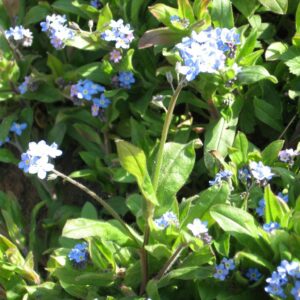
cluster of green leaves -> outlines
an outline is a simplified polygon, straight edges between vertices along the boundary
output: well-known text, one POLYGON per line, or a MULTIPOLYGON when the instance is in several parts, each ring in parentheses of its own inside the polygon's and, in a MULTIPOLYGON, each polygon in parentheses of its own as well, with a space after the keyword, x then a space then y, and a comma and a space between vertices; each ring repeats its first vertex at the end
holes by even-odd
POLYGON ((300 208, 299 159, 293 167, 278 161, 278 152, 286 147, 278 137, 286 139, 286 144, 296 147, 299 134, 300 63, 299 59, 300 7, 297 1, 289 0, 173 0, 157 1, 125 0, 101 1, 104 7, 97 9, 84 0, 28 1, 0 1, 0 32, 17 23, 32 29, 34 36, 33 46, 27 50, 15 48, 0 33, 0 141, 4 141, 13 122, 26 122, 28 127, 22 136, 13 138, 12 145, 0 147, 0 163, 17 164, 19 154, 13 146, 25 151, 29 141, 42 139, 59 144, 65 154, 57 163, 58 169, 66 169, 70 176, 84 181, 100 192, 107 202, 128 224, 131 235, 115 220, 108 219, 108 212, 87 201, 74 201, 58 181, 42 183, 30 178, 42 202, 34 203, 28 224, 24 222, 20 203, 29 199, 17 199, 10 193, 0 193, 1 222, 0 249, 0 299, 146 299, 197 299, 212 300, 265 298, 265 280, 282 259, 299 260, 300 208), (158 181, 154 182, 160 138, 173 90, 164 77, 171 72, 174 85, 178 76, 174 68, 180 57, 173 47, 184 37, 210 27, 236 27, 242 42, 236 49, 235 60, 242 69, 236 79, 230 70, 222 75, 202 74, 181 91, 169 132, 169 141, 164 145, 158 181), (87 107, 75 107, 69 99, 69 85, 86 78, 107 86, 105 94, 112 102, 102 119, 93 117, 87 107), (109 60, 110 45, 99 38, 110 20, 120 18, 133 26, 136 40, 118 65, 109 60), (52 13, 65 14, 77 32, 76 37, 61 51, 54 50, 45 34, 40 31, 39 23, 52 13), (238 179, 238 171, 251 161, 260 161, 271 167, 276 176, 265 188, 255 183, 249 188, 238 179), (223 283, 213 278, 214 267, 223 257, 233 257, 237 266, 233 276, 223 283), (210 245, 191 235, 186 226, 196 218, 206 221, 213 240, 210 245), (68 260, 68 254, 75 244, 83 241, 88 243, 89 260, 83 269, 68 260), (115 88, 111 80, 118 71, 133 71, 137 80, 131 90, 115 88), (170 226, 166 229, 158 228, 152 220, 171 210, 178 217, 179 226, 170 226), (208 179, 221 169, 231 170, 233 174, 231 180, 208 188, 208 179), (16 89, 26 75, 31 75, 37 88, 21 96, 16 89), (257 267, 263 275, 260 281, 252 283, 244 276, 248 267, 257 267), (269 235, 262 228, 262 224, 277 221, 282 227, 269 235), (259 217, 254 211, 262 197, 266 203, 264 217, 259 217), (172 15, 188 20, 187 26, 169 21, 172 15), (283 189, 289 196, 288 205, 275 195, 283 189))

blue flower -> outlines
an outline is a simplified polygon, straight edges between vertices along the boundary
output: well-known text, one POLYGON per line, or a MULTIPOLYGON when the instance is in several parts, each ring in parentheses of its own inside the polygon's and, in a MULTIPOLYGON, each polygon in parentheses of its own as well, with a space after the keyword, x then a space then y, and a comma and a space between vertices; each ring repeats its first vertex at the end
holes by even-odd
POLYGON ((11 39, 19 43, 21 43, 22 46, 27 47, 31 46, 32 45, 33 37, 32 32, 28 29, 26 29, 22 26, 17 26, 13 28, 12 27, 8 30, 5 31, 5 35, 7 39, 11 39))
POLYGON ((98 9, 102 7, 102 5, 100 1, 98 0, 91 0, 90 3, 90 5, 98 9))
POLYGON ((77 264, 82 264, 86 262, 87 262, 88 258, 87 243, 83 243, 79 244, 76 244, 71 250, 68 255, 69 260, 74 263, 77 264))
POLYGON ((263 225, 263 228, 266 232, 271 233, 272 231, 280 228, 280 225, 276 222, 269 222, 271 223, 267 223, 263 225))
POLYGON ((171 17, 170 15, 170 21, 173 22, 178 22, 182 19, 180 17, 176 15, 172 15, 171 17))
POLYGON ((10 130, 10 131, 15 133, 16 135, 21 136, 22 132, 27 128, 27 124, 25 123, 18 123, 14 122, 11 127, 10 130))
POLYGON ((170 226, 172 225, 177 227, 179 226, 179 222, 177 217, 173 212, 167 211, 169 212, 164 213, 161 217, 154 220, 154 223, 159 227, 165 229, 170 226))
POLYGON ((101 94, 100 98, 94 98, 93 101, 94 105, 98 106, 100 108, 107 108, 111 102, 108 98, 106 98, 104 94, 101 94))
POLYGON ((257 214, 261 217, 264 216, 265 206, 265 201, 266 200, 262 199, 258 202, 259 206, 255 209, 257 214))
POLYGON ((238 171, 238 176, 239 180, 240 180, 244 183, 248 183, 251 179, 251 175, 248 169, 249 168, 243 168, 238 171))
POLYGON ((231 171, 227 170, 223 170, 223 171, 218 172, 215 177, 214 180, 209 181, 209 183, 210 185, 221 184, 222 180, 227 180, 233 175, 231 171))
POLYGON ((215 268, 214 278, 218 279, 222 281, 224 281, 229 273, 229 270, 225 268, 226 267, 222 264, 218 265, 215 268))
POLYGON ((287 163, 291 166, 294 164, 294 160, 296 156, 300 155, 300 153, 296 150, 290 149, 286 149, 281 151, 280 150, 278 157, 280 161, 287 163))
POLYGON ((135 83, 135 79, 133 73, 129 71, 127 72, 120 72, 118 78, 119 83, 120 87, 128 89, 130 89, 133 83, 135 83))
POLYGON ((130 47, 130 43, 134 40, 133 31, 129 24, 124 24, 124 22, 121 18, 117 21, 111 20, 110 24, 108 25, 112 28, 106 30, 101 34, 101 38, 104 40, 109 42, 114 41, 115 43, 115 48, 119 49, 120 48, 127 49, 130 47))
POLYGON ((222 263, 226 269, 229 270, 234 270, 236 266, 235 265, 234 260, 232 259, 223 258, 221 261, 221 265, 222 263))
POLYGON ((42 30, 42 31, 47 33, 50 39, 50 41, 54 48, 58 49, 62 49, 64 48, 67 41, 73 39, 75 35, 74 31, 65 25, 67 21, 66 16, 57 15, 53 14, 54 15, 48 16, 46 17, 46 21, 40 23, 42 30))
POLYGON ((249 268, 245 275, 246 275, 246 276, 250 281, 254 281, 254 282, 258 281, 261 277, 262 276, 258 269, 256 268, 249 268))
POLYGON ((284 292, 284 291, 280 285, 272 284, 271 284, 267 286, 266 285, 265 290, 266 292, 274 296, 278 296, 284 298, 286 298, 286 296, 284 292))
POLYGON ((28 85, 30 84, 31 78, 30 76, 26 76, 24 82, 19 85, 18 89, 20 93, 21 94, 25 94, 28 90, 28 85))
POLYGON ((293 295, 295 300, 300 300, 300 281, 296 281, 294 286, 291 291, 292 296, 293 295))
POLYGON ((269 166, 265 166, 261 161, 259 162, 250 162, 249 166, 250 168, 251 173, 254 178, 260 182, 268 181, 271 180, 274 174, 272 172, 270 167, 269 166))

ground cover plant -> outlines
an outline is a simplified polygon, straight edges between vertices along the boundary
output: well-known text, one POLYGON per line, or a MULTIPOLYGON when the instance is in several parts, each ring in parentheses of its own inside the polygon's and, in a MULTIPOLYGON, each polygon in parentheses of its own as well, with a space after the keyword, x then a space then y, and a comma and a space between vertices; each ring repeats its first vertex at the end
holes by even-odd
POLYGON ((0 0, 0 267, 0 299, 88 299, 153 299, 245 300, 250 299, 300 299, 300 122, 299 118, 300 104, 300 5, 298 0, 177 0, 48 1, 0 0))

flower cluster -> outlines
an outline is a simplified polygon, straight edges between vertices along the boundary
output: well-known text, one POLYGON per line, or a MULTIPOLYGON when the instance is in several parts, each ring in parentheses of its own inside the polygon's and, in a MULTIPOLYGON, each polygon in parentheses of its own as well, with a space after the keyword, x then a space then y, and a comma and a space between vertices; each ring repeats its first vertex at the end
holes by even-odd
POLYGON ((296 150, 290 149, 287 149, 280 151, 278 157, 280 161, 287 163, 291 166, 293 166, 295 157, 297 157, 300 153, 296 150))
POLYGON ((245 275, 250 281, 257 282, 262 276, 262 275, 257 268, 249 268, 246 273, 245 275))
POLYGON ((32 32, 28 29, 26 29, 22 26, 17 26, 13 28, 12 27, 8 30, 5 31, 5 34, 6 38, 14 41, 21 44, 21 45, 25 47, 29 47, 31 46, 33 41, 33 37, 32 32))
POLYGON ((21 155, 21 160, 18 165, 20 169, 21 169, 26 173, 32 174, 36 174, 41 179, 45 179, 48 172, 54 170, 54 165, 50 163, 50 160, 55 158, 58 156, 62 155, 62 151, 58 149, 58 147, 56 143, 51 144, 50 146, 46 144, 47 143, 43 140, 37 143, 33 142, 29 142, 29 147, 27 151, 21 155))
POLYGON ((280 224, 279 224, 276 222, 269 222, 271 223, 267 223, 263 225, 263 228, 266 232, 271 233, 271 232, 280 228, 280 224))
POLYGON ((207 221, 203 221, 203 222, 198 218, 197 218, 193 220, 193 223, 189 223, 187 226, 188 229, 192 232, 193 236, 194 236, 201 239, 202 240, 207 244, 210 243, 212 238, 211 237, 208 233, 208 226, 207 228, 208 223, 207 221))
POLYGON ((179 221, 176 215, 172 212, 168 211, 169 212, 164 213, 161 217, 154 220, 154 223, 159 227, 163 229, 165 229, 170 226, 172 225, 178 227, 179 227, 179 221))
POLYGON ((92 101, 91 112, 93 116, 98 116, 99 112, 100 109, 104 109, 108 107, 111 102, 108 98, 106 98, 104 94, 105 89, 102 85, 92 82, 94 81, 89 80, 85 79, 87 80, 80 80, 75 84, 71 86, 71 90, 70 93, 71 97, 80 100, 92 101))
POLYGON ((85 243, 80 243, 75 245, 74 248, 72 248, 68 255, 69 260, 78 266, 79 265, 83 265, 87 262, 88 258, 87 243, 83 242, 85 243))
MULTIPOLYGON (((185 75, 187 80, 190 81, 196 78, 199 73, 216 73, 225 69, 226 61, 227 57, 233 57, 236 49, 236 45, 240 44, 240 37, 234 28, 230 30, 226 28, 219 28, 213 29, 211 28, 199 33, 192 32, 191 37, 187 37, 183 38, 182 42, 176 45, 176 49, 178 49, 181 57, 183 60, 183 65, 179 66, 178 70, 181 74, 185 75)), ((239 69, 235 67, 237 72, 239 69)))
POLYGON ((270 180, 271 180, 274 174, 273 174, 271 169, 269 166, 265 166, 261 161, 259 162, 250 162, 249 165, 250 171, 254 179, 260 183, 260 184, 264 185, 270 180))
POLYGON ((232 174, 233 175, 231 171, 227 170, 223 170, 219 172, 218 172, 215 177, 214 180, 210 180, 209 183, 212 187, 212 185, 221 184, 224 179, 225 181, 231 178, 232 174))
POLYGON ((66 41, 73 39, 75 35, 74 31, 68 27, 65 23, 67 22, 66 16, 64 15, 58 15, 54 14, 46 17, 46 21, 40 23, 42 30, 42 31, 47 33, 50 39, 50 41, 54 48, 59 49, 63 49, 65 46, 66 41))
MULTIPOLYGON (((258 207, 255 209, 257 214, 261 217, 264 216, 265 205, 265 201, 266 200, 262 199, 258 202, 258 207)), ((277 198, 278 197, 284 201, 284 202, 288 203, 288 194, 282 194, 281 192, 277 194, 277 198)))
POLYGON ((115 48, 119 49, 120 48, 127 49, 130 47, 130 43, 132 42, 134 38, 133 31, 130 26, 130 24, 124 24, 124 20, 120 19, 117 21, 111 20, 111 21, 109 25, 110 29, 105 30, 101 35, 101 37, 103 40, 111 42, 111 41, 115 42, 115 48))
POLYGON ((278 266, 276 271, 273 271, 271 277, 267 278, 266 281, 269 284, 265 287, 265 291, 273 296, 281 297, 286 299, 285 287, 289 284, 294 284, 294 286, 289 293, 295 297, 293 298, 299 300, 300 290, 300 266, 299 262, 294 261, 290 262, 283 260, 279 266, 278 266))
POLYGON ((251 174, 248 168, 245 167, 241 169, 238 172, 238 177, 241 182, 247 186, 249 186, 251 182, 251 174))
POLYGON ((222 281, 224 281, 229 273, 230 271, 235 269, 235 264, 233 260, 234 259, 231 259, 223 258, 220 264, 216 266, 215 271, 214 278, 218 279, 222 281))

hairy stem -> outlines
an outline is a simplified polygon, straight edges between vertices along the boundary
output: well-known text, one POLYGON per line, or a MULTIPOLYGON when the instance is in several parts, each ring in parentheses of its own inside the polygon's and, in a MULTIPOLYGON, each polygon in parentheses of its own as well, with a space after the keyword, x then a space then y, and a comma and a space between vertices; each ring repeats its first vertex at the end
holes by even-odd
POLYGON ((57 175, 57 176, 62 178, 80 189, 89 195, 100 204, 109 212, 112 217, 119 221, 124 228, 128 233, 133 240, 139 245, 141 243, 138 240, 131 231, 131 230, 115 210, 100 197, 94 192, 82 184, 66 175, 54 169, 52 172, 57 175))
POLYGON ((160 171, 163 159, 163 154, 164 146, 166 142, 169 130, 169 129, 173 115, 174 109, 179 95, 183 87, 183 83, 179 83, 172 97, 171 98, 166 116, 162 132, 159 149, 157 154, 154 172, 153 177, 153 183, 154 191, 156 191, 157 190, 160 171))
POLYGON ((164 274, 168 272, 177 260, 179 257, 181 253, 186 246, 187 245, 181 244, 175 251, 171 257, 169 259, 164 265, 155 278, 156 280, 160 280, 164 275, 164 274))

